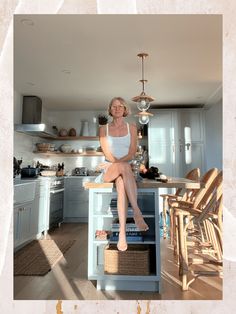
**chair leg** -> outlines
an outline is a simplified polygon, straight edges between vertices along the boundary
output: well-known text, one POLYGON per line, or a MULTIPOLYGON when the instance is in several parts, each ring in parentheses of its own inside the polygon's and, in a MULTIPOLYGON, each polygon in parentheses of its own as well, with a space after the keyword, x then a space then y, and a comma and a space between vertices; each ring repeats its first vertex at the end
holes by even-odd
POLYGON ((174 239, 173 237, 174 245, 174 256, 176 257, 177 263, 178 265, 179 263, 179 242, 178 225, 178 218, 175 214, 173 218, 174 227, 173 225, 174 235, 174 239))
POLYGON ((163 200, 163 210, 162 214, 163 230, 163 238, 166 239, 167 235, 167 223, 166 218, 168 205, 168 201, 167 197, 164 197, 163 200))
POLYGON ((174 223, 173 210, 170 206, 169 208, 170 222, 170 244, 173 245, 174 245, 174 223))
POLYGON ((188 290, 187 280, 188 270, 188 254, 187 249, 186 232, 184 226, 184 217, 183 213, 180 212, 177 214, 178 218, 178 231, 179 253, 179 274, 182 280, 182 290, 188 290))

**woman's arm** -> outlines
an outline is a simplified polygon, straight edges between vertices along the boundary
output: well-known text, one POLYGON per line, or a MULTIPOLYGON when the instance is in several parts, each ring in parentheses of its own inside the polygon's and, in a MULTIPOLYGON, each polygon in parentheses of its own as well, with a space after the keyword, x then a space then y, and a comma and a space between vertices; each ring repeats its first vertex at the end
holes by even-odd
POLYGON ((108 146, 107 138, 106 137, 106 126, 101 126, 99 130, 99 138, 101 147, 107 161, 109 161, 113 163, 117 161, 117 159, 112 155, 108 146))
POLYGON ((129 161, 133 159, 134 159, 136 151, 137 151, 137 128, 135 124, 130 124, 130 128, 131 142, 128 154, 121 158, 116 161, 117 162, 122 162, 129 161))

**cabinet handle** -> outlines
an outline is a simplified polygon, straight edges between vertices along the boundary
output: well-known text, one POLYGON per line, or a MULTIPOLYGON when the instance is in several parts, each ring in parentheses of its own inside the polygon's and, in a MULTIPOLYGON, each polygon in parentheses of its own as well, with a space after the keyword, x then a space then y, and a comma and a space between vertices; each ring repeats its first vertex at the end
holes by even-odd
POLYGON ((183 140, 179 139, 179 152, 182 152, 182 148, 183 146, 182 141, 183 140))
POLYGON ((184 145, 187 146, 187 150, 189 150, 191 145, 192 144, 188 143, 184 145))

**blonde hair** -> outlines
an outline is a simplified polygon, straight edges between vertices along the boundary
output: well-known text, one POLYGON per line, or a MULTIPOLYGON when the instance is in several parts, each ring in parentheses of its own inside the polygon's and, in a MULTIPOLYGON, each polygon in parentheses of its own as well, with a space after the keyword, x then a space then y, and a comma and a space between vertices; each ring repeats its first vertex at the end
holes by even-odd
POLYGON ((110 102, 108 108, 108 113, 111 117, 112 116, 111 112, 111 108, 114 101, 117 100, 124 106, 124 111, 123 116, 125 117, 129 115, 130 113, 130 109, 129 109, 127 104, 125 100, 121 97, 114 97, 110 102))

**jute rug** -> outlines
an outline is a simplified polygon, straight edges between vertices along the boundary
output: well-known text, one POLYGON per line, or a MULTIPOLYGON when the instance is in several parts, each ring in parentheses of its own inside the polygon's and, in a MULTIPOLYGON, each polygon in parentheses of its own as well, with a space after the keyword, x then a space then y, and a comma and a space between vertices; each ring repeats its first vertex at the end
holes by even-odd
POLYGON ((14 258, 14 275, 37 276, 42 276, 49 272, 52 268, 60 259, 64 254, 73 244, 75 240, 35 240, 30 243, 15 253, 14 258))

